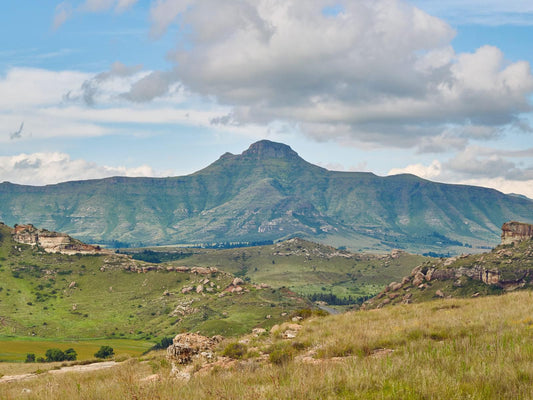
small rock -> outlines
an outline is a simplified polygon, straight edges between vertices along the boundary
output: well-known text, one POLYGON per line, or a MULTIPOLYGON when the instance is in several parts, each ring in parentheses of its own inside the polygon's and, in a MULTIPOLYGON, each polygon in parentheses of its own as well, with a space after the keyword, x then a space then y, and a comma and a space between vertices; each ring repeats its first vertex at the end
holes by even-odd
POLYGON ((292 318, 293 323, 294 322, 298 322, 304 319, 300 316, 296 316, 292 318))
POLYGON ((196 293, 202 293, 204 288, 203 285, 202 286, 201 284, 197 286, 196 289, 196 293))
POLYGON ((262 328, 254 328, 252 331, 253 334, 257 336, 262 335, 260 334, 266 333, 266 329, 262 328))
POLYGON ((266 319, 270 319, 273 317, 270 315, 266 315, 265 319, 266 317, 266 319))
POLYGON ((244 281, 240 278, 235 278, 232 283, 233 286, 236 286, 244 284, 244 281))
POLYGON ((68 287, 70 289, 74 288, 76 285, 76 281, 75 283, 74 281, 70 283, 68 287))
POLYGON ((435 294, 437 297, 444 298, 445 296, 445 295, 440 289, 436 291, 435 294))

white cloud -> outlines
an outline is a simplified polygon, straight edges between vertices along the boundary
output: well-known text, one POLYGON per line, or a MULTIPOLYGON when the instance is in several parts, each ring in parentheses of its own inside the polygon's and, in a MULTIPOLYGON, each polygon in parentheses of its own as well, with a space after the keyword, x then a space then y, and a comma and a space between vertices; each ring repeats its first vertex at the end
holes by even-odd
POLYGON ((50 153, 18 154, 20 155, 0 157, 0 181, 8 181, 20 184, 39 185, 50 184, 72 180, 101 178, 113 176, 142 176, 147 177, 160 175, 150 167, 146 165, 141 165, 137 167, 129 168, 122 166, 114 167, 101 165, 81 159, 72 160, 69 155, 62 153, 55 152, 50 153))
POLYGON ((394 168, 390 170, 387 175, 412 174, 428 180, 433 180, 436 178, 440 177, 442 171, 442 167, 441 163, 437 160, 433 160, 431 164, 427 166, 421 164, 417 164, 409 165, 404 168, 394 168))
MULTIPOLYGON (((159 0, 151 8, 152 30, 159 34, 174 22, 190 31, 188 47, 179 46, 171 55, 177 65, 171 75, 166 75, 166 82, 154 74, 152 95, 165 92, 165 85, 178 81, 192 92, 214 97, 222 104, 233 107, 232 113, 224 120, 234 123, 269 123, 276 120, 283 120, 297 124, 313 138, 321 140, 346 138, 388 146, 413 146, 421 139, 427 141, 442 134, 448 125, 482 126, 492 132, 516 123, 520 114, 531 110, 529 97, 533 90, 533 78, 528 62, 508 63, 499 49, 487 45, 472 53, 456 54, 450 44, 455 32, 445 22, 401 1, 392 0, 360 1, 339 1, 341 12, 336 15, 324 14, 323 10, 331 1, 244 0, 229 2, 210 0, 159 0)), ((472 137, 479 138, 479 133, 464 128, 455 143, 472 137)), ((149 93, 146 80, 142 92, 149 93)))

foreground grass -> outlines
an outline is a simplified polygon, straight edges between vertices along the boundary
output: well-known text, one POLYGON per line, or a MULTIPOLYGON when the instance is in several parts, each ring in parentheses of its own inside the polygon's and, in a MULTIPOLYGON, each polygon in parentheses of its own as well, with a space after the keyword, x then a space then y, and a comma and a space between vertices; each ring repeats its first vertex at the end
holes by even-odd
POLYGON ((162 353, 155 354, 152 359, 143 361, 132 359, 106 372, 52 376, 44 375, 34 380, 0 385, 0 399, 26 398, 31 399, 115 399, 132 398, 141 399, 206 398, 229 399, 447 399, 533 399, 533 295, 530 291, 499 296, 462 300, 451 299, 320 318, 307 321, 295 340, 288 342, 275 336, 259 338, 254 346, 281 346, 299 342, 300 356, 312 350, 316 356, 313 365, 295 359, 279 366, 251 357, 231 369, 216 368, 203 375, 197 374, 187 383, 169 377, 170 368, 162 353), (143 377, 157 373, 159 380, 155 382, 142 382, 143 377))

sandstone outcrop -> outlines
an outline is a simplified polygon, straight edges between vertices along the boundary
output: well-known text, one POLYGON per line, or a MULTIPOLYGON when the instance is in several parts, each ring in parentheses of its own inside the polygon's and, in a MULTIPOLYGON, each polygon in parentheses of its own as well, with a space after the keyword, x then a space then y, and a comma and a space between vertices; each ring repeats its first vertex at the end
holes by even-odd
POLYGON ((502 228, 501 243, 505 245, 508 244, 520 242, 524 240, 528 240, 533 239, 533 225, 514 221, 510 221, 503 224, 502 228))
POLYGON ((167 348, 167 357, 171 362, 182 365, 191 363, 193 359, 203 357, 206 359, 212 359, 215 346, 222 341, 222 336, 214 336, 210 338, 196 333, 184 333, 182 334, 178 334, 173 340, 173 344, 167 348))
POLYGON ((33 246, 38 246, 48 253, 77 254, 98 254, 104 252, 100 247, 86 244, 67 235, 62 233, 54 232, 43 229, 39 229, 30 224, 26 225, 15 225, 12 236, 16 242, 33 246))

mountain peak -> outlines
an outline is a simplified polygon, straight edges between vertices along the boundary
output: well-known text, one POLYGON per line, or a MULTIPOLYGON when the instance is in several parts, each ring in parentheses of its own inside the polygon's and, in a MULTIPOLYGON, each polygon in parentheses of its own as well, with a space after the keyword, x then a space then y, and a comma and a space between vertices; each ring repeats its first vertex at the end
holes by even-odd
POLYGON ((298 154, 289 146, 282 143, 274 142, 267 140, 262 140, 252 144, 247 150, 242 153, 242 155, 247 157, 259 159, 274 158, 300 158, 298 154))

